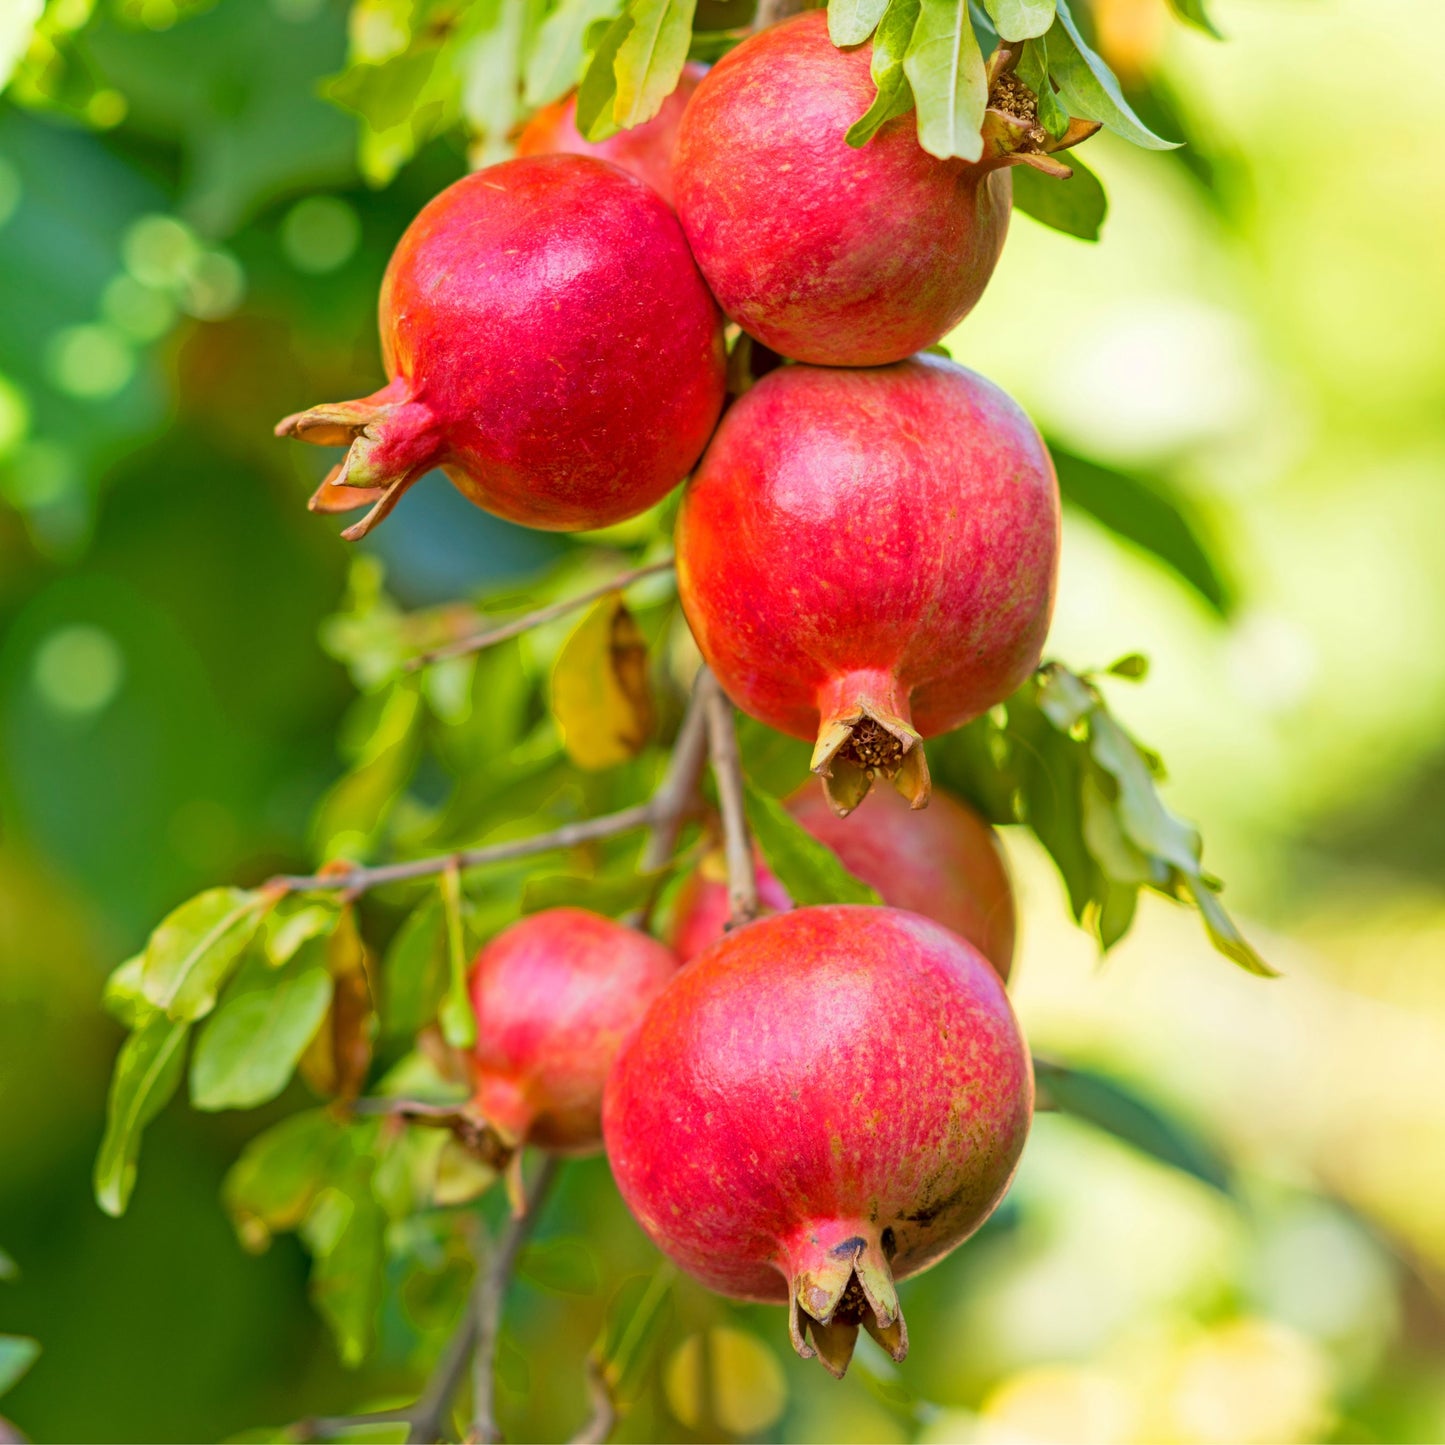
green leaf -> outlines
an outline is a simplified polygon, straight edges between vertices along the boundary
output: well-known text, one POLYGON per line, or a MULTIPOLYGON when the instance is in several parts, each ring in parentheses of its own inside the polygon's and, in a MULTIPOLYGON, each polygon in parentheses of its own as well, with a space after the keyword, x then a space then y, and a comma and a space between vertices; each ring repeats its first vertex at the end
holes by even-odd
POLYGON ((1216 26, 1208 14, 1204 0, 1169 0, 1170 7, 1181 19, 1203 31, 1215 39, 1224 39, 1222 33, 1216 26))
POLYGON ((941 159, 956 157, 974 162, 982 156, 981 127, 987 103, 986 67, 968 12, 967 0, 921 0, 920 13, 903 65, 914 94, 918 115, 919 142, 926 151, 941 159))
POLYGON ((1119 787, 1118 811, 1125 833, 1137 848, 1188 874, 1198 873, 1201 844, 1199 833, 1168 812, 1158 795, 1153 774, 1137 744, 1102 706, 1095 709, 1090 721, 1091 751, 1097 762, 1113 776, 1119 787))
POLYGON ((518 1260, 517 1271, 519 1275, 538 1287, 554 1293, 585 1297, 597 1294, 601 1283, 597 1261, 584 1241, 577 1238, 562 1238, 527 1245, 518 1260))
POLYGON ((469 1050, 476 1044, 476 1017, 470 994, 460 880, 457 870, 449 869, 441 875, 440 888, 447 942, 448 986, 440 1005, 438 1018, 446 1042, 456 1049, 469 1050))
POLYGON ((835 46, 842 47, 858 45, 866 41, 878 26, 891 0, 828 0, 827 13, 830 38, 835 46))
POLYGON ((589 28, 595 21, 612 16, 616 0, 563 0, 541 25, 525 69, 524 98, 527 105, 535 107, 545 105, 560 98, 577 84, 586 58, 585 42, 589 28))
POLYGON ((1130 680, 1141 681, 1147 677, 1149 669, 1148 659, 1142 654, 1134 652, 1120 657, 1105 670, 1108 674, 1130 680))
POLYGON ((332 980, 325 961, 323 943, 309 949, 300 964, 280 976, 260 977, 248 989, 224 1000, 202 1029, 191 1063, 190 1090, 193 1107, 205 1111, 253 1108, 279 1095, 290 1080, 303 1051, 326 1017, 332 994, 332 980))
POLYGON ((312 1299, 333 1333, 343 1363, 354 1368, 366 1358, 374 1341, 384 1284, 386 1215, 371 1190, 372 1160, 360 1156, 343 1179, 319 1191, 302 1226, 302 1236, 313 1256, 310 1290, 312 1299))
POLYGON ((326 1110, 318 1109, 291 1116, 252 1139, 226 1176, 222 1189, 222 1199, 244 1245, 254 1253, 266 1248, 273 1234, 298 1228, 333 1167, 345 1138, 345 1128, 326 1110))
POLYGON ((528 26, 528 7, 519 0, 507 0, 503 3, 473 4, 466 13, 471 23, 469 38, 458 50, 457 65, 461 79, 460 110, 472 134, 471 157, 473 166, 489 165, 511 157, 512 147, 509 137, 520 118, 523 58, 522 51, 528 26))
POLYGON ((651 873, 634 872, 611 876, 583 877, 572 875, 546 875, 528 880, 523 889, 521 908, 522 914, 530 914, 558 907, 571 906, 614 917, 645 904, 668 874, 665 870, 651 873))
POLYGON ((622 1281, 609 1303, 602 1330, 592 1354, 613 1399, 624 1405, 636 1399, 645 1388, 653 1373, 652 1366, 663 1341, 671 1336, 674 1308, 672 1290, 676 1270, 666 1263, 649 1276, 634 1276, 622 1281))
POLYGON ((618 87, 613 106, 614 118, 620 128, 629 129, 654 117, 677 85, 687 59, 696 0, 631 0, 630 10, 634 24, 619 47, 614 67, 618 87))
POLYGON ((747 819, 765 861, 795 904, 801 906, 828 903, 880 904, 881 900, 876 891, 849 872, 835 853, 801 826, 777 799, 748 784, 746 792, 747 819))
POLYGON ((450 964, 446 946, 446 919, 440 898, 432 896, 413 910, 394 935, 383 962, 384 1029, 388 1037, 410 1037, 435 1020, 448 985, 450 964))
POLYGON ((9 0, 0 12, 0 93, 4 90, 16 68, 28 50, 36 24, 44 8, 44 0, 9 0))
POLYGON ((1035 1057, 1035 1077, 1041 1095, 1058 1110, 1093 1125, 1165 1165, 1184 1172, 1225 1193, 1231 1192, 1229 1173, 1222 1159, 1190 1128, 1120 1082, 1090 1070, 1074 1068, 1035 1057))
POLYGON ((1040 37, 1026 41, 1015 74, 1035 93, 1040 123, 1054 139, 1061 139, 1067 131, 1070 117, 1060 102, 1049 78, 1047 44, 1046 38, 1040 37))
POLYGON ((147 1014, 154 1012, 154 1007, 145 996, 143 986, 145 955, 141 953, 122 963, 108 976, 102 995, 102 1006, 107 1014, 128 1029, 134 1029, 147 1014))
POLYGON ((99 1206, 113 1217, 123 1215, 134 1186, 142 1131, 174 1094, 182 1076, 189 1021, 173 1021, 160 1012, 149 1015, 123 1045, 115 1064, 107 1104, 107 1123, 94 1170, 94 1187, 99 1206))
POLYGON ((1087 241, 1097 241, 1107 212, 1107 199, 1102 185, 1095 174, 1072 151, 1066 159, 1074 175, 1068 179, 1053 177, 1025 164, 1012 167, 1014 206, 1049 227, 1087 241))
POLYGON ((1222 617, 1233 611, 1233 590, 1221 562, 1193 520, 1185 503, 1161 481, 1139 477, 1091 462, 1053 441, 1049 442, 1064 502, 1085 512, 1118 537, 1146 552, 1188 585, 1222 617))
POLYGON ((0 1281, 11 1282, 19 1277, 19 1269, 14 1259, 7 1251, 0 1249, 0 1281))
POLYGON ((875 99, 863 116, 850 127, 846 134, 847 143, 853 146, 865 145, 887 121, 908 111, 914 104, 913 93, 904 69, 904 62, 919 16, 920 0, 891 0, 874 37, 871 65, 871 75, 876 88, 875 99))
POLYGON ((617 79, 614 68, 618 54, 634 23, 631 11, 623 11, 608 27, 600 39, 578 89, 576 113, 576 124, 579 131, 587 140, 595 143, 615 134, 619 128, 614 115, 614 104, 617 92, 617 79))
POLYGON ((1197 874, 1185 874, 1185 884, 1203 918, 1207 932, 1216 949, 1249 972, 1262 977, 1279 977, 1278 971, 1268 965, 1243 936, 1225 910, 1208 882, 1197 874))
POLYGON ((263 952, 268 963, 275 968, 283 967, 306 942, 328 935, 336 926, 342 914, 334 901, 318 902, 304 894, 285 899, 265 917, 263 929, 263 952))
POLYGON ((590 609, 565 642, 557 656, 552 675, 551 706, 569 756, 580 768, 597 772, 617 766, 638 755, 653 731, 654 709, 649 678, 646 640, 619 592, 612 593, 590 609))
POLYGON ((1055 15, 1055 0, 983 0, 1000 38, 1010 42, 1043 36, 1053 22, 1055 15))
POLYGON ((32 1338, 18 1335, 0 1334, 0 1395, 4 1394, 24 1376, 40 1354, 40 1344, 32 1338))
POLYGON ((268 899, 260 893, 225 887, 207 890, 174 910, 154 931, 146 947, 141 983, 147 1000, 175 1020, 194 1020, 204 1016, 215 1004, 217 992, 236 965, 260 923, 262 909, 268 899))
POLYGON ((1070 10, 1069 0, 1056 0, 1057 18, 1047 37, 1050 73, 1057 83, 1071 114, 1099 122, 1135 144, 1148 149, 1175 149, 1179 143, 1160 138, 1143 123, 1127 102, 1117 79, 1102 58, 1087 45, 1070 10))

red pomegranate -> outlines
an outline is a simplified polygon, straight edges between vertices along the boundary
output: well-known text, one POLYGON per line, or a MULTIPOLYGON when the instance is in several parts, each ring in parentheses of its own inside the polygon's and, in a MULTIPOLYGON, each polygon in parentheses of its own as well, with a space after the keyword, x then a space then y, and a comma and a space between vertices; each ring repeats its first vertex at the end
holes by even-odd
POLYGON ((860 802, 875 776, 890 777, 915 807, 926 804, 930 784, 920 739, 960 726, 1005 698, 1036 668, 1051 615, 1059 544, 1059 500, 1052 464, 1036 429, 1014 402, 985 379, 940 358, 927 356, 870 371, 788 366, 766 375, 729 410, 685 493, 677 527, 677 572, 681 602, 701 652, 734 702, 750 715, 784 732, 816 742, 813 765, 835 810, 845 814, 860 802))
POLYGON ((978 1228, 999 1202, 1014 1172, 1032 1117, 1033 1086, 1029 1057, 1001 981, 979 952, 945 927, 889 907, 807 907, 763 919, 725 936, 675 976, 621 1052, 607 1085, 603 1121, 609 1158, 623 1198, 657 1245, 714 1291, 746 1300, 788 1302, 794 1348, 842 1375, 861 1324, 898 1360, 907 1352, 907 1337, 894 1282, 931 1266, 978 1228))
POLYGON ((470 988, 477 1021, 474 1107, 508 1147, 530 1144, 565 1153, 589 1152, 601 1147, 600 1109, 605 1078, 621 1043, 677 970, 679 961, 669 949, 643 933, 579 908, 558 908, 528 916, 499 934, 480 951, 473 965, 470 988))
POLYGON ((979 300, 995 268, 1007 233, 1012 193, 1006 158, 938 160, 921 148, 913 113, 893 118, 864 147, 849 146, 844 135, 872 103, 871 43, 840 51, 830 42, 825 12, 814 9, 750 37, 715 65, 689 103, 679 131, 674 167, 677 207, 698 263, 725 312, 751 335, 785 356, 818 364, 864 366, 896 361, 933 344, 963 319, 979 300))
MULTIPOLYGON (((980 950, 1006 982, 1012 965, 1016 927, 1013 892, 997 834, 976 812, 950 795, 934 790, 928 810, 916 813, 894 789, 874 790, 848 818, 839 817, 815 788, 804 788, 787 800, 788 811, 815 837, 830 847, 853 874, 876 889, 885 903, 926 916, 952 929, 980 950)), ((730 913, 727 886, 711 854, 681 887, 674 909, 670 933, 672 947, 685 962, 723 935, 730 913)), ((790 898, 761 860, 757 867, 760 901, 771 911, 792 907, 790 898)))
POLYGON ((312 501, 313 509, 342 511, 371 502, 371 512, 343 535, 358 538, 386 516, 413 481, 438 465, 475 504, 515 522, 552 531, 611 525, 648 508, 681 480, 698 457, 717 419, 725 392, 721 318, 694 264, 675 215, 651 188, 611 164, 590 157, 555 155, 512 160, 467 176, 430 201, 404 234, 389 264, 380 297, 381 338, 389 385, 365 399, 315 407, 281 421, 277 434, 350 449, 312 501))
POLYGON ((677 130, 685 106, 708 68, 692 61, 686 65, 678 85, 651 120, 597 142, 588 142, 576 127, 576 93, 538 110, 521 132, 515 148, 519 156, 566 153, 595 156, 615 164, 651 185, 670 205, 674 204, 672 162, 677 130))

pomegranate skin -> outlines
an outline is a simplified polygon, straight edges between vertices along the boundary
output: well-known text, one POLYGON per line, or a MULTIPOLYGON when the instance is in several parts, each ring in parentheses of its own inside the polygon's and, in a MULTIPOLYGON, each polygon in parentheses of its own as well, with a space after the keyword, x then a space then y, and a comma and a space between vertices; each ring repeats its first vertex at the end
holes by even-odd
POLYGON ((650 186, 593 156, 549 155, 511 160, 465 177, 431 200, 403 235, 389 263, 378 304, 388 386, 359 401, 320 406, 283 420, 277 433, 320 444, 349 446, 348 454, 311 501, 314 510, 341 511, 371 503, 371 512, 343 535, 355 539, 385 517, 414 480, 438 465, 472 502, 511 521, 551 531, 607 526, 648 508, 681 480, 703 449, 723 404, 725 363, 720 315, 690 255, 677 218, 650 186))
MULTIPOLYGON (((799 789, 787 802, 788 809, 807 831, 831 848, 853 875, 875 888, 886 904, 918 913, 944 925, 978 948, 1006 983, 1012 969, 1016 932, 1014 893, 997 834, 974 810, 945 792, 934 790, 928 809, 916 813, 894 789, 873 790, 854 813, 840 819, 816 788, 799 789)), ((711 875, 706 864, 691 874, 679 892, 668 939, 684 963, 724 934, 730 911, 726 884, 711 875)), ((781 884, 759 859, 757 866, 760 898, 766 908, 776 911, 793 906, 781 884)))
POLYGON ((1033 1087, 1029 1056, 1001 982, 976 949, 939 924, 896 909, 827 905, 776 914, 727 935, 678 973, 620 1053, 604 1097, 604 1129, 610 1163, 625 1201, 659 1248, 711 1289, 742 1300, 788 1302, 794 1347, 842 1374, 861 1323, 899 1360, 908 1347, 894 1282, 931 1266, 978 1228, 1002 1198, 1018 1162, 1032 1117, 1033 1087))
POLYGON ((889 777, 916 807, 926 804, 930 784, 920 739, 960 726, 1006 698, 1037 667, 1052 612, 1060 534, 1058 488, 1046 447, 1023 411, 992 383, 940 357, 922 356, 884 368, 857 371, 794 366, 771 372, 730 408, 684 494, 676 535, 678 595, 699 648, 733 702, 762 723, 815 742, 813 765, 835 810, 844 814, 859 802, 875 777, 889 777))
POLYGON ((473 1053, 474 1108, 509 1149, 529 1144, 562 1153, 588 1153, 601 1147, 600 1110, 605 1079, 621 1043, 679 968, 677 956, 651 937, 601 916, 576 908, 555 908, 526 917, 497 935, 477 954, 469 980, 477 1022, 477 1042, 473 1053))
POLYGON ((789 358, 826 365, 865 366, 897 361, 938 341, 974 307, 988 283, 1005 242, 1013 184, 1001 162, 941 161, 921 149, 912 113, 889 120, 862 148, 849 147, 844 134, 872 103, 871 43, 841 51, 830 42, 825 12, 815 9, 752 36, 717 63, 698 87, 682 119, 673 166, 677 208, 698 263, 726 314, 751 335, 789 358))
POLYGON ((599 142, 589 142, 576 127, 576 92, 538 110, 521 132, 515 148, 518 156, 560 153, 587 155, 610 161, 649 184, 670 206, 674 204, 672 164, 678 126, 687 103, 708 68, 696 62, 688 62, 677 87, 667 98, 656 116, 632 129, 620 131, 599 142))

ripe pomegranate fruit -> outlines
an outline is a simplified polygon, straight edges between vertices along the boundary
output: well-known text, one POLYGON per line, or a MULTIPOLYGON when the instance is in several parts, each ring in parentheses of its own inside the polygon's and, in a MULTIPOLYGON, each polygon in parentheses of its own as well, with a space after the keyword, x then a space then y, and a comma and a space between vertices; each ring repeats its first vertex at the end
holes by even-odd
POLYGON ((916 808, 927 803, 930 782, 920 739, 960 726, 1008 696, 1036 667, 1049 623, 1056 579, 1060 521, 1057 484, 1047 451, 1029 419, 1003 392, 979 376, 938 357, 926 356, 871 371, 788 366, 766 375, 730 408, 683 497, 676 546, 679 596, 701 653, 734 703, 761 722, 816 743, 812 764, 834 809, 844 815, 861 801, 875 776, 889 777, 916 808))
POLYGON ((688 101, 708 67, 689 61, 675 90, 668 97, 655 117, 631 129, 620 131, 599 142, 589 142, 576 127, 576 93, 539 109, 520 133, 516 148, 518 156, 563 153, 589 155, 608 160, 648 183, 672 206, 674 202, 672 163, 678 125, 688 101))
POLYGON ((656 1244, 708 1287, 740 1299, 789 1303, 792 1344, 805 1359, 816 1353, 837 1376, 846 1369, 860 1324, 899 1361, 907 1353, 907 1336, 894 1281, 928 1268, 978 1228, 1002 1198, 1017 1164, 1032 1117, 1033 1087, 1029 1056, 1000 979, 975 948, 941 925, 890 907, 827 906, 779 913, 724 936, 674 977, 619 1055, 604 1096, 604 1128, 609 1159, 623 1197, 656 1244))
POLYGON ((698 87, 683 116, 673 165, 677 207, 698 263, 725 312, 751 335, 787 357, 819 364, 861 366, 895 362, 936 342, 963 319, 979 300, 992 274, 1006 237, 1013 193, 1007 167, 1023 161, 1068 176, 1046 153, 1075 143, 1098 127, 1084 122, 1056 142, 1037 122, 1036 99, 1025 85, 1001 71, 1009 52, 999 53, 980 161, 939 160, 921 148, 912 112, 887 121, 865 146, 850 147, 844 134, 870 107, 875 91, 870 75, 872 43, 841 50, 830 42, 825 12, 813 9, 750 37, 716 64, 698 87))
POLYGON ((590 157, 555 155, 512 160, 467 176, 434 198, 410 225, 393 254, 380 293, 380 328, 389 385, 365 399, 316 407, 281 421, 277 434, 350 449, 311 502, 315 510, 340 511, 371 502, 367 516, 342 534, 356 539, 385 517, 416 478, 439 465, 470 501, 512 521, 548 530, 574 530, 616 523, 655 503, 686 474, 704 447, 723 403, 725 365, 720 316, 689 253, 676 217, 652 189, 609 163, 590 157))
MULTIPOLYGON (((847 818, 840 818, 814 787, 794 793, 786 807, 811 834, 830 847, 853 874, 876 889, 886 904, 921 914, 947 926, 978 948, 1005 982, 1009 978, 1015 942, 1016 921, 1013 892, 997 834, 971 807, 936 789, 926 812, 914 812, 894 789, 873 791, 847 818)), ((714 855, 710 855, 682 886, 675 904, 670 931, 671 946, 685 962, 724 934, 730 911, 727 888, 714 855)), ((760 900, 771 911, 789 908, 792 902, 774 875, 759 860, 757 870, 760 900)))
POLYGON ((473 1055, 474 1107, 508 1149, 530 1144, 565 1153, 585 1153, 602 1146, 600 1114, 604 1080, 621 1043, 679 967, 677 956, 651 936, 578 908, 556 908, 525 917, 484 945, 474 962, 469 985, 477 1020, 477 1041, 473 1055))

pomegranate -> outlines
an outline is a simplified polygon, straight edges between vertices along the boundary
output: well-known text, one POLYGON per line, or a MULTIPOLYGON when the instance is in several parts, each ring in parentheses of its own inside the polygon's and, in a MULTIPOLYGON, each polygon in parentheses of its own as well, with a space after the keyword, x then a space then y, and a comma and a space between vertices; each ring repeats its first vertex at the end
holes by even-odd
POLYGON ((1036 97, 1004 68, 1013 58, 1006 49, 997 54, 979 160, 938 159, 920 147, 913 113, 889 119, 861 148, 849 145, 844 136, 874 100, 871 43, 840 50, 830 42, 825 12, 811 10, 752 36, 718 62, 697 88, 680 125, 673 172, 678 210, 698 263, 727 315, 764 344, 790 358, 821 364, 863 366, 897 361, 936 342, 975 307, 992 275, 1006 237, 1013 193, 1008 167, 1020 162, 1068 175, 1046 152, 1074 144, 1099 127, 1084 121, 1056 141, 1038 124, 1036 97))
POLYGON ((576 908, 555 908, 523 918, 490 941, 477 955, 469 982, 478 1025, 473 1067, 475 1090, 473 1106, 508 1149, 530 1144, 565 1153, 589 1152, 601 1147, 600 1113, 604 1080, 621 1043, 679 967, 676 955, 651 937, 601 916, 576 908))
POLYGON ((986 380, 941 358, 926 356, 871 371, 788 366, 766 375, 730 408, 684 495, 677 528, 677 569, 680 600, 701 652, 734 702, 758 721, 816 743, 812 764, 834 809, 844 815, 860 802, 875 777, 890 778, 916 808, 929 799, 929 777, 920 739, 960 726, 1004 699, 1036 668, 1051 615, 1059 544, 1059 500, 1052 464, 1036 429, 1013 401, 986 380))
POLYGON ((861 1323, 896 1360, 907 1354, 907 1336, 894 1281, 928 1268, 976 1230, 1002 1198, 1014 1171, 1032 1118, 1033 1086, 1029 1056, 1000 979, 974 947, 937 923, 892 908, 828 905, 773 915, 726 935, 675 976, 619 1055, 604 1096, 604 1129, 609 1158, 622 1195, 654 1242, 711 1289, 740 1299, 789 1303, 792 1344, 805 1359, 817 1354, 834 1374, 844 1373, 861 1323))
POLYGON ((410 225, 392 257, 380 293, 380 328, 389 385, 361 400, 319 406, 281 421, 277 434, 350 449, 311 502, 314 509, 336 512, 371 503, 367 516, 342 534, 354 540, 384 518, 414 481, 438 465, 474 503, 514 522, 550 530, 590 529, 620 521, 654 504, 688 472, 708 439, 723 402, 725 364, 720 316, 690 256, 676 217, 652 189, 611 164, 591 157, 556 155, 511 160, 465 177, 434 198, 410 225))
MULTIPOLYGON (((788 799, 787 808, 812 835, 830 847, 853 874, 876 889, 886 904, 914 911, 949 927, 978 948, 1006 982, 1010 974, 1016 927, 1013 891, 996 833, 976 812, 950 795, 934 790, 928 810, 916 814, 894 789, 871 792, 853 815, 841 819, 814 788, 805 788, 788 799)), ((673 913, 669 942, 685 962, 723 935, 729 916, 729 899, 719 860, 710 854, 682 886, 673 913)), ((772 911, 791 907, 791 899, 761 860, 757 866, 760 901, 772 911)))
POLYGON ((695 61, 686 65, 679 83, 652 119, 629 130, 620 131, 599 142, 588 142, 576 127, 576 93, 538 110, 521 132, 515 147, 519 156, 559 153, 590 155, 612 162, 651 185, 670 205, 674 204, 672 162, 677 130, 685 105, 708 69, 695 61))

